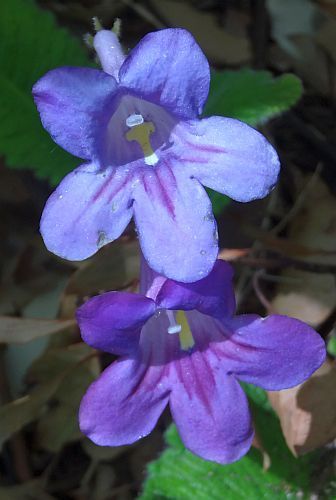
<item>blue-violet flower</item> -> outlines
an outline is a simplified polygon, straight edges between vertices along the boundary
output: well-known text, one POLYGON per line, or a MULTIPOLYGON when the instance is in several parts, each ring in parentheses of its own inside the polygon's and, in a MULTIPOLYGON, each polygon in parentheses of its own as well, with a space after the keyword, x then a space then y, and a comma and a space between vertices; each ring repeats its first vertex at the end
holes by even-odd
POLYGON ((185 446, 196 454, 206 459, 222 463, 234 462, 247 452, 253 439, 253 433, 247 399, 238 381, 251 383, 268 390, 278 390, 295 386, 309 377, 325 360, 325 348, 323 340, 313 329, 302 322, 285 316, 274 315, 264 318, 249 314, 234 317, 235 304, 231 267, 223 261, 217 261, 212 272, 205 278, 193 284, 180 283, 153 274, 146 266, 142 269, 140 294, 109 292, 91 299, 79 308, 77 316, 84 341, 96 348, 122 356, 107 368, 89 388, 81 403, 80 414, 80 427, 89 438, 99 445, 115 446, 129 444, 150 433, 168 402, 174 419, 185 446))
POLYGON ((218 250, 216 225, 209 198, 203 186, 209 187, 238 201, 245 202, 266 196, 276 182, 279 169, 278 157, 273 148, 259 132, 237 120, 220 117, 199 119, 209 91, 210 74, 207 60, 191 34, 183 29, 165 29, 145 36, 126 58, 115 35, 104 29, 95 35, 94 45, 104 70, 74 67, 64 67, 50 71, 35 84, 33 92, 43 125, 58 144, 71 153, 85 160, 84 164, 66 176, 47 202, 41 221, 41 232, 48 249, 59 256, 72 260, 82 260, 92 255, 103 245, 119 237, 134 215, 143 253, 150 266, 160 274, 184 282, 196 281, 209 273, 215 262, 218 250))

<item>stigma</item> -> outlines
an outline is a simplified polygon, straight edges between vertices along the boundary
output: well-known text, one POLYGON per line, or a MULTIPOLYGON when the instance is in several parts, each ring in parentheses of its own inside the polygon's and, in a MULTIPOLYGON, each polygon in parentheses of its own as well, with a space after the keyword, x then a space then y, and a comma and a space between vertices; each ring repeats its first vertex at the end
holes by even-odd
POLYGON ((151 145, 150 138, 151 134, 154 133, 155 129, 153 122, 145 122, 143 116, 140 114, 131 114, 126 120, 126 124, 129 128, 129 130, 126 134, 126 138, 129 142, 134 141, 138 143, 142 150, 144 156, 144 160, 147 165, 152 166, 156 165, 159 160, 156 154, 153 150, 151 145))

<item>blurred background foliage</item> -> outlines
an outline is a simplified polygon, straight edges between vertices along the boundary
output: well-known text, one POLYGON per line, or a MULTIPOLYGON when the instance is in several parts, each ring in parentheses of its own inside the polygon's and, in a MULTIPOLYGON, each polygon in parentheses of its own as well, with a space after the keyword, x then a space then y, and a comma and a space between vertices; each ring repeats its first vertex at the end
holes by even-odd
POLYGON ((336 302, 336 238, 335 127, 336 2, 332 0, 64 0, 3 0, 0 7, 0 118, 0 239, 0 405, 0 500, 51 499, 99 500, 112 499, 213 499, 336 498, 336 397, 335 338, 336 302), (193 33, 208 57, 212 67, 211 91, 204 114, 236 117, 260 129, 277 148, 283 165, 280 183, 268 198, 244 206, 210 191, 219 227, 221 257, 231 261, 236 271, 236 288, 239 312, 280 313, 300 318, 314 326, 328 343, 329 359, 309 381, 293 389, 270 394, 246 385, 257 433, 253 448, 243 460, 226 467, 203 461, 184 449, 167 412, 151 435, 133 446, 117 448, 96 447, 80 434, 77 421, 78 406, 84 391, 113 358, 95 351, 82 343, 74 317, 76 307, 89 297, 110 289, 136 291, 138 275, 138 246, 132 225, 122 238, 83 263, 66 262, 46 252, 38 232, 39 217, 51 189, 80 162, 53 143, 41 124, 30 93, 33 83, 48 70, 63 65, 98 66, 93 53, 84 45, 83 34, 92 31, 91 17, 97 16, 105 27, 111 27, 116 17, 122 19, 122 42, 127 53, 145 33, 169 26, 183 26, 193 33))

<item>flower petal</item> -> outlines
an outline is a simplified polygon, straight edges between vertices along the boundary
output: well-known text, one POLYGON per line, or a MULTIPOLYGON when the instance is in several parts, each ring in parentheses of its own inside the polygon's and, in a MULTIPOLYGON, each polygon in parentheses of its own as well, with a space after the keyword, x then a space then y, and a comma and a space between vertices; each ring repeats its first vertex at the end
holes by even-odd
POLYGON ((85 342, 95 348, 105 351, 120 355, 127 354, 138 347, 139 338, 141 329, 144 324, 155 312, 155 303, 150 299, 141 295, 123 292, 109 292, 98 296, 94 297, 81 306, 77 311, 77 318, 80 328, 82 337, 85 342))
POLYGON ((251 127, 235 119, 219 117, 214 117, 179 125, 175 133, 180 142, 173 153, 180 155, 180 160, 194 177, 206 186, 241 202, 245 202, 266 196, 274 186, 277 181, 280 166, 278 157, 274 149, 264 136, 251 127))
POLYGON ((98 170, 94 164, 81 166, 66 176, 48 200, 43 212, 41 222, 41 233, 48 249, 56 255, 71 260, 82 260, 94 254, 101 246, 119 237, 129 222, 133 213, 130 201, 130 174, 125 170, 108 168, 104 170, 98 170))
POLYGON ((143 253, 150 266, 158 273, 181 282, 189 282, 196 281, 210 273, 218 253, 216 224, 212 212, 211 202, 202 186, 195 180, 189 179, 176 168, 172 170, 170 166, 162 161, 155 169, 144 169, 143 174, 138 180, 133 192, 134 200, 134 212, 139 238, 143 253))
POLYGON ((205 278, 193 283, 181 283, 171 280, 166 280, 161 289, 156 299, 157 306, 168 309, 197 310, 205 314, 218 317, 229 317, 233 315, 235 310, 235 301, 234 292, 232 284, 233 272, 232 267, 227 263, 223 261, 217 260, 213 269, 209 275, 205 278))
POLYGON ((206 58, 195 40, 189 32, 183 29, 166 29, 147 34, 132 51, 123 64, 119 73, 120 84, 132 90, 142 97, 162 106, 181 118, 194 118, 200 115, 209 92, 210 75, 209 66, 206 58))
POLYGON ((266 318, 261 318, 255 315, 242 315, 227 322, 228 331, 232 333, 226 342, 217 345, 229 370, 233 372, 240 380, 260 386, 268 390, 282 390, 296 385, 306 380, 323 363, 326 354, 325 345, 322 339, 311 327, 296 319, 278 315, 273 315, 266 318))
POLYGON ((117 87, 116 79, 102 71, 90 68, 68 67, 63 67, 50 71, 37 82, 33 88, 34 99, 41 117, 44 128, 49 132, 56 143, 69 152, 83 159, 93 159, 99 157, 100 143, 102 132, 106 126, 111 113, 109 112, 117 87))
POLYGON ((124 359, 114 363, 102 373, 98 380, 91 385, 82 400, 79 415, 80 428, 92 441, 99 445, 106 446, 116 446, 130 444, 147 435, 151 432, 168 401, 168 390, 158 385, 160 380, 161 367, 153 367, 149 369, 143 364, 135 360, 124 359))
POLYGON ((230 375, 219 369, 210 357, 211 352, 204 354, 196 350, 192 355, 184 357, 179 363, 175 363, 176 379, 170 399, 170 406, 172 414, 183 442, 189 450, 205 459, 222 463, 230 463, 242 457, 250 448, 253 437, 253 433, 247 399, 238 382, 230 375))
POLYGON ((155 301, 158 294, 163 285, 167 279, 163 276, 155 272, 148 264, 142 253, 140 252, 141 263, 140 266, 140 273, 139 292, 155 301))

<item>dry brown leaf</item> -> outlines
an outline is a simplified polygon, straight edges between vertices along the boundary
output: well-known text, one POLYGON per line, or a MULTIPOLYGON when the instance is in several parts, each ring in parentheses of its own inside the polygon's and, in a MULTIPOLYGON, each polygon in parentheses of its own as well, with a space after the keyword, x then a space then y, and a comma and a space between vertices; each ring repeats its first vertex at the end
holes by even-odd
POLYGON ((48 494, 45 490, 45 483, 44 478, 40 476, 39 478, 28 481, 26 481, 22 484, 0 487, 0 500, 26 500, 30 499, 39 500, 55 500, 55 497, 48 494))
POLYGON ((139 255, 138 244, 136 241, 124 242, 119 241, 108 245, 104 247, 96 254, 91 258, 81 264, 81 265, 70 278, 61 300, 60 318, 69 318, 73 317, 76 309, 80 304, 84 298, 107 291, 121 289, 138 277, 139 273, 139 255))
POLYGON ((268 392, 269 399, 274 409, 277 413, 280 419, 282 430, 288 446, 295 456, 299 456, 325 445, 336 438, 336 365, 328 359, 313 375, 309 380, 293 388, 276 392, 268 392))
MULTIPOLYGON (((83 390, 80 384, 84 383, 85 387, 96 377, 99 369, 98 362, 92 348, 83 343, 77 343, 64 349, 52 350, 47 352, 32 364, 29 370, 28 377, 31 381, 39 382, 30 393, 1 406, 0 411, 0 447, 12 435, 31 422, 46 416, 46 403, 54 397, 60 404, 64 404, 69 407, 76 402, 75 397, 80 398, 83 390), (84 379, 83 374, 84 368, 89 377, 84 379)), ((77 422, 77 407, 73 413, 73 422, 77 422)), ((58 414, 55 421, 60 420, 58 414)), ((64 423, 64 413, 61 417, 64 423)), ((55 449, 58 443, 54 443, 55 449)))
POLYGON ((317 37, 320 30, 330 17, 319 5, 309 0, 304 1, 300 0, 267 0, 266 4, 268 8, 271 20, 272 34, 276 43, 269 52, 269 60, 272 64, 276 64, 280 59, 282 67, 286 58, 289 67, 302 78, 322 93, 328 94, 335 89, 335 85, 331 88, 328 63, 324 50, 319 43, 317 37))
MULTIPOLYGON (((279 313, 295 317, 315 326, 321 323, 328 317, 335 306, 336 300, 336 286, 334 276, 330 274, 321 274, 293 269, 288 269, 281 274, 285 279, 277 288, 277 292, 272 303, 273 308, 279 313)), ((300 211, 293 219, 290 225, 288 236, 293 243, 310 248, 317 247, 324 250, 325 254, 301 257, 306 261, 327 264, 336 264, 336 255, 331 254, 336 251, 336 200, 322 180, 317 178, 314 188, 303 203, 300 211)), ((306 179, 302 185, 306 185, 306 179)))
POLYGON ((318 0, 318 2, 323 10, 336 17, 336 1, 334 0, 318 0))
POLYGON ((253 447, 260 451, 262 455, 263 465, 263 470, 267 471, 270 468, 271 464, 271 460, 270 456, 266 451, 263 445, 259 435, 255 429, 255 431, 254 438, 252 444, 253 447))
POLYGON ((66 262, 54 256, 47 251, 41 238, 37 236, 31 238, 29 234, 23 233, 22 240, 22 245, 15 253, 12 258, 5 261, 4 271, 0 285, 0 315, 21 315, 23 311, 36 297, 49 292, 57 287, 72 271, 72 267, 66 262))
MULTIPOLYGON (((336 247, 329 250, 323 248, 310 241, 311 245, 303 244, 295 239, 281 237, 275 236, 271 233, 263 229, 257 228, 242 221, 240 227, 244 232, 246 234, 252 238, 261 242, 265 248, 279 252, 288 257, 331 256, 335 258, 334 263, 336 260, 336 247)), ((315 259, 313 260, 316 262, 319 260, 315 259)))
POLYGON ((56 320, 34 319, 21 318, 6 316, 0 316, 0 343, 25 343, 35 339, 53 334, 62 332, 72 327, 76 324, 75 320, 56 320))
POLYGON ((59 17, 64 18, 67 22, 84 23, 89 23, 95 16, 102 20, 105 27, 112 26, 116 17, 122 17, 123 11, 126 8, 121 0, 106 0, 92 1, 68 0, 64 2, 55 0, 43 0, 43 7, 54 12, 59 17))
POLYGON ((84 450, 89 457, 95 462, 112 460, 117 458, 124 453, 130 451, 130 446, 117 446, 113 447, 109 446, 99 446, 94 443, 88 439, 84 439, 81 444, 84 450))
MULTIPOLYGON (((328 53, 334 62, 336 62, 336 19, 330 16, 322 26, 318 32, 316 37, 317 41, 322 48, 328 53)), ((334 7, 336 13, 336 4, 334 7)))
POLYGON ((213 13, 207 12, 203 12, 185 2, 178 2, 171 0, 150 0, 150 4, 154 7, 155 11, 170 25, 176 27, 182 27, 188 29, 194 36, 212 63, 217 64, 223 64, 236 65, 246 63, 251 59, 251 48, 249 38, 238 36, 227 31, 218 22, 217 18, 213 13))
POLYGON ((23 177, 18 174, 18 172, 5 168, 4 164, 0 160, 0 200, 1 202, 17 204, 24 203, 29 201, 29 192, 24 182, 23 177))
POLYGON ((228 249, 230 248, 225 248, 220 251, 218 257, 220 259, 228 261, 233 261, 245 256, 248 255, 251 250, 252 249, 246 248, 248 249, 240 248, 236 248, 228 249))
POLYGON ((64 373, 41 385, 35 389, 29 394, 24 396, 9 403, 2 405, 0 409, 0 447, 12 435, 17 432, 23 427, 34 420, 35 420, 44 412, 44 406, 52 397, 61 383, 64 377, 64 373))
POLYGON ((48 407, 45 412, 39 420, 36 427, 36 440, 39 447, 55 453, 62 449, 63 446, 70 442, 79 440, 82 436, 79 428, 78 419, 78 411, 80 402, 88 387, 96 378, 90 369, 89 363, 87 361, 85 364, 79 365, 66 376, 53 396, 53 404, 48 407))

